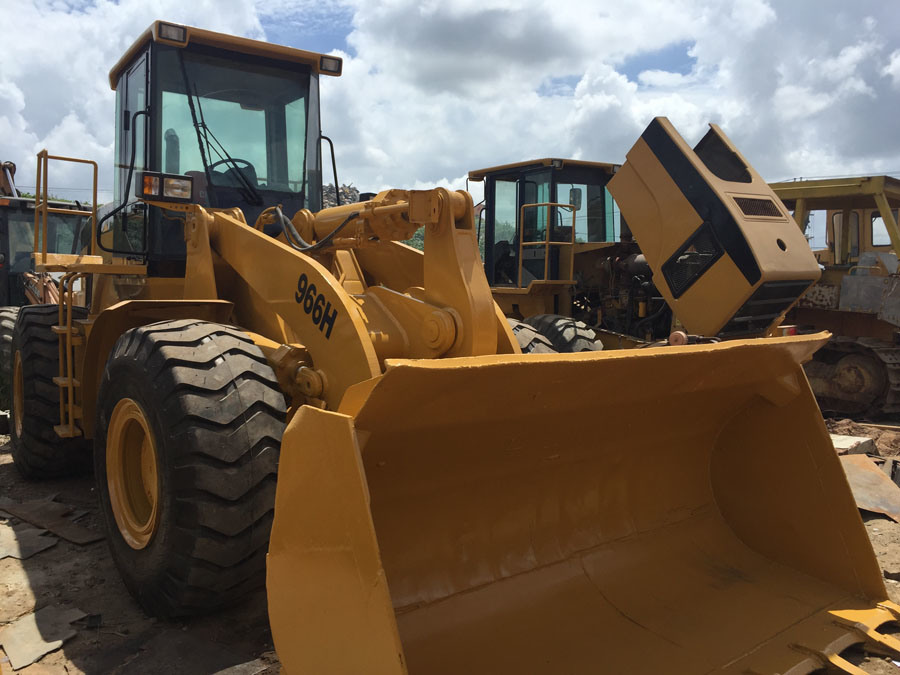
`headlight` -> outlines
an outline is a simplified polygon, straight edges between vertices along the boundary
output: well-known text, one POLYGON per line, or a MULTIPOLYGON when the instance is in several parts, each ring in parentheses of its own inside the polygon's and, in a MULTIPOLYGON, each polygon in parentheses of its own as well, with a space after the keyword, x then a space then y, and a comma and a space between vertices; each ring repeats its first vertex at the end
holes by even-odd
POLYGON ((184 203, 193 201, 193 178, 188 176, 165 174, 145 171, 141 173, 140 179, 136 185, 136 197, 149 201, 166 201, 184 203))
POLYGON ((184 26, 177 25, 160 22, 158 24, 158 38, 184 44, 186 41, 186 30, 184 26))
POLYGON ((184 200, 190 200, 192 197, 192 179, 189 177, 174 178, 170 177, 165 177, 163 183, 163 197, 184 200))
POLYGON ((320 59, 320 71, 330 74, 340 75, 342 70, 342 59, 337 57, 323 55, 320 59))

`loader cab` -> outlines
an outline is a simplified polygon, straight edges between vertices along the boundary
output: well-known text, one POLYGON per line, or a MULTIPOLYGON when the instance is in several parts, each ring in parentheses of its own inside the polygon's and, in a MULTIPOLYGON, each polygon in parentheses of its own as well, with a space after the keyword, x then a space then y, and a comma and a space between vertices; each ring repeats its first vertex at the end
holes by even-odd
POLYGON ((288 217, 303 207, 317 212, 321 207, 320 125, 318 83, 320 75, 340 75, 342 61, 338 58, 156 21, 128 51, 110 73, 110 84, 116 92, 116 168, 114 180, 115 204, 128 200, 128 208, 102 223, 99 236, 100 248, 114 255, 146 260, 150 276, 183 276, 185 252, 181 220, 156 207, 146 205, 135 198, 135 187, 142 170, 190 176, 193 182, 193 200, 206 208, 240 208, 251 225, 265 208, 280 204, 288 217))
POLYGON ((485 205, 480 217, 483 228, 485 272, 492 287, 527 288, 535 283, 571 281, 575 250, 585 244, 616 241, 619 234, 618 208, 605 187, 618 165, 548 158, 506 165, 470 172, 468 180, 484 182, 485 205))
MULTIPOLYGON (((0 306, 22 306, 35 302, 39 297, 39 280, 34 275, 34 262, 32 254, 35 250, 34 237, 35 213, 34 198, 0 197, 0 306)), ((62 208, 73 211, 83 211, 85 215, 49 213, 47 220, 47 253, 75 254, 81 252, 90 241, 90 210, 81 204, 51 200, 47 204, 52 208, 62 208)))

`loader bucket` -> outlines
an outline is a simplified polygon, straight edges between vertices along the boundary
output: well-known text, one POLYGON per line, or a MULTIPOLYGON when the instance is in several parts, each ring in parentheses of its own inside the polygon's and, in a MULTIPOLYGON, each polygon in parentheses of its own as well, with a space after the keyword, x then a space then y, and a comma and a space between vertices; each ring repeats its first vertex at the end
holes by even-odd
POLYGON ((825 340, 820 335, 735 341, 722 344, 574 354, 513 355, 389 362, 385 374, 348 392, 340 413, 301 407, 284 434, 268 563, 269 614, 277 651, 286 673, 763 673, 858 672, 838 654, 850 644, 863 642, 891 654, 900 643, 874 629, 897 618, 900 607, 888 602, 880 572, 847 483, 800 365, 825 340))

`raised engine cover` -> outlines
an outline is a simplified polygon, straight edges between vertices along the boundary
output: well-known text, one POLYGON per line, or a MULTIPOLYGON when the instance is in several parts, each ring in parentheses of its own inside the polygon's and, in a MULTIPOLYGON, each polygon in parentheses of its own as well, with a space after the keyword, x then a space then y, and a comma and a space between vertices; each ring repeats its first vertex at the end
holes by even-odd
POLYGON ((717 126, 711 123, 710 130, 692 151, 666 118, 655 118, 627 154, 627 161, 607 186, 652 269, 654 283, 688 332, 705 335, 744 336, 765 334, 772 329, 784 314, 820 275, 820 268, 804 236, 781 201, 717 126))

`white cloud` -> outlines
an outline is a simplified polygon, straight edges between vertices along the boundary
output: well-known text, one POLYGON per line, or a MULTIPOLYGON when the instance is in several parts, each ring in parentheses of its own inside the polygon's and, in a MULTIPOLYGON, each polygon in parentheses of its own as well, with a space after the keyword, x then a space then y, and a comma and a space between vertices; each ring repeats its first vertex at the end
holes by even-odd
POLYGON ((638 81, 643 85, 647 86, 672 89, 677 87, 684 86, 690 82, 691 79, 680 73, 656 69, 641 71, 638 76, 638 81))
MULTIPOLYGON (((160 17, 253 37, 263 37, 261 24, 252 6, 237 0, 158 0, 151 5, 141 0, 81 2, 6 0, 0 27, 0 42, 3 46, 3 66, 0 70, 0 131, 11 130, 0 137, 0 159, 14 161, 18 166, 17 178, 19 186, 28 186, 34 182, 34 157, 45 146, 53 155, 85 156, 98 162, 101 168, 101 198, 111 198, 111 187, 114 139, 114 93, 110 90, 107 74, 124 51, 152 22, 160 17)), ((91 185, 84 171, 64 164, 50 167, 51 193, 85 199, 85 192, 69 193, 61 188, 91 185)))
POLYGON ((887 65, 882 69, 882 73, 887 76, 890 76, 895 87, 900 86, 900 50, 896 50, 890 55, 890 59, 887 65))
POLYGON ((700 138, 708 121, 719 123, 763 175, 772 178, 900 169, 900 130, 895 111, 900 103, 900 50, 895 49, 900 20, 891 3, 864 0, 851 7, 838 0, 646 0, 612 3, 571 0, 408 0, 317 2, 313 0, 158 0, 151 9, 143 0, 76 2, 13 2, 0 26, 5 61, 0 74, 0 159, 16 160, 26 177, 35 151, 46 144, 59 154, 95 153, 109 186, 113 141, 113 99, 105 75, 124 49, 153 19, 161 18, 254 37, 272 36, 300 47, 309 36, 347 31, 344 77, 322 80, 323 129, 336 143, 340 179, 364 190, 439 183, 462 188, 467 170, 535 157, 568 156, 618 162, 654 115, 668 115, 690 143, 700 138), (629 60, 677 45, 688 45, 690 72, 659 64, 627 77, 629 60))

